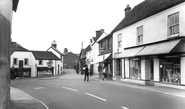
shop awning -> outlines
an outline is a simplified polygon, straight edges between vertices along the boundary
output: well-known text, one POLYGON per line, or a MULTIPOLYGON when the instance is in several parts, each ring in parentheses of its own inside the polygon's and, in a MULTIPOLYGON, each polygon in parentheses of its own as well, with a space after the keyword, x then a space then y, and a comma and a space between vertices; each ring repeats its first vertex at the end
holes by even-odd
POLYGON ((115 54, 114 58, 122 58, 125 57, 123 58, 128 57, 133 57, 140 51, 145 47, 143 46, 134 48, 125 49, 122 53, 118 54, 115 54))
POLYGON ((136 56, 152 55, 165 54, 170 53, 173 49, 181 40, 182 39, 178 39, 176 40, 172 40, 164 42, 157 43, 155 44, 147 45, 140 51, 138 52, 136 56))
POLYGON ((97 63, 102 62, 106 59, 111 55, 111 53, 107 53, 109 54, 106 54, 99 56, 95 59, 96 60, 91 63, 93 64, 97 63))

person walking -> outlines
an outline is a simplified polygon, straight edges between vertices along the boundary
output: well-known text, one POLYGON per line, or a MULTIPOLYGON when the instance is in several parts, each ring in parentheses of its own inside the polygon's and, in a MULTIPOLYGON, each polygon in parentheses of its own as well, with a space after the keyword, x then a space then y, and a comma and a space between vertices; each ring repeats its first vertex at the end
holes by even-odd
POLYGON ((103 67, 103 81, 104 81, 106 74, 106 67, 103 67))
POLYGON ((86 81, 86 78, 88 82, 89 80, 89 70, 86 64, 83 69, 84 69, 85 76, 84 77, 84 81, 86 81))

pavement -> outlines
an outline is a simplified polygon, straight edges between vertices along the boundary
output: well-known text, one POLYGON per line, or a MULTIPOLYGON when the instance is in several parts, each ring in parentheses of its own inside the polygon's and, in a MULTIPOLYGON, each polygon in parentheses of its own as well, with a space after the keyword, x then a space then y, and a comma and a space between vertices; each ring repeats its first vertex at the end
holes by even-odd
MULTIPOLYGON (((36 99, 31 96, 25 92, 22 91, 16 88, 12 87, 10 89, 11 106, 12 108, 10 109, 49 109, 43 102, 36 99)), ((112 84, 123 86, 134 88, 137 88, 145 90, 153 91, 155 92, 164 94, 173 96, 185 98, 185 89, 171 88, 163 86, 148 86, 135 83, 132 83, 120 81, 118 80, 114 81, 109 79, 104 81, 98 76, 100 75, 94 75, 90 77, 90 82, 92 78, 93 79, 100 81, 105 82, 112 84)), ((51 77, 41 78, 37 78, 40 79, 58 79, 61 75, 59 76, 51 77)), ((82 75, 80 74, 75 74, 78 75, 82 75)), ((184 85, 183 87, 185 87, 184 85)))

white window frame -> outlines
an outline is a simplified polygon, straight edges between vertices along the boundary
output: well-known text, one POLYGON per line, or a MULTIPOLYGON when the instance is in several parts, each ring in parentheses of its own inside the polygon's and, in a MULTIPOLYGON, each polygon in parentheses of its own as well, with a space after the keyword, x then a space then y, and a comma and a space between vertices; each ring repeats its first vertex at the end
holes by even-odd
POLYGON ((179 12, 175 12, 177 13, 174 13, 168 16, 168 35, 169 37, 178 36, 179 34, 179 29, 180 31, 179 26, 179 12))
POLYGON ((122 46, 122 33, 121 33, 117 35, 117 39, 119 40, 117 40, 118 48, 121 48, 122 46))
POLYGON ((137 44, 143 44, 143 25, 138 27, 137 28, 137 44))
POLYGON ((13 65, 18 65, 18 58, 13 58, 13 65), (16 63, 15 61, 16 59, 16 63))
POLYGON ((24 65, 29 65, 29 60, 30 59, 26 58, 24 60, 24 65), (26 62, 27 59, 27 64, 26 62))
POLYGON ((39 60, 38 63, 39 65, 43 65, 43 60, 39 60))

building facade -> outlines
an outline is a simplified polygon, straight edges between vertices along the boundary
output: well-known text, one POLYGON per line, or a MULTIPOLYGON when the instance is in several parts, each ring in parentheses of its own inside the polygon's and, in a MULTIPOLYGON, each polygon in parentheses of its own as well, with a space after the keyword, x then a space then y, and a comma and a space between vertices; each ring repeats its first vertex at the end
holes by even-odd
POLYGON ((121 78, 122 81, 126 81, 135 82, 143 84, 156 85, 162 84, 182 86, 185 85, 185 72, 184 74, 185 68, 183 67, 185 64, 185 59, 184 55, 185 51, 184 45, 185 31, 184 32, 185 26, 185 1, 183 0, 146 0, 136 6, 132 10, 128 5, 125 11, 125 17, 116 27, 112 32, 113 34, 113 78, 116 79, 121 78))
POLYGON ((102 73, 103 70, 103 67, 107 68, 106 69, 106 74, 107 78, 112 79, 113 72, 112 69, 112 34, 108 34, 110 35, 107 35, 96 42, 99 44, 99 56, 98 54, 99 62, 99 68, 98 66, 99 70, 98 68, 100 76, 100 78, 103 74, 102 75, 103 71, 102 73))

